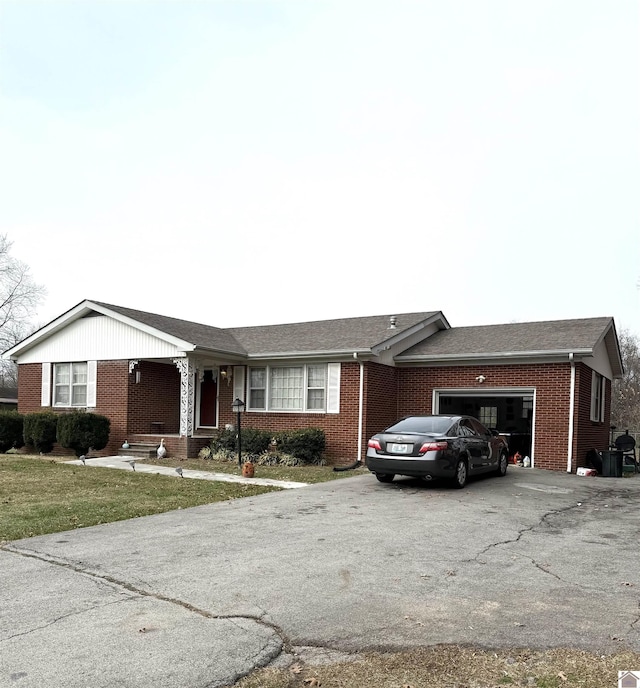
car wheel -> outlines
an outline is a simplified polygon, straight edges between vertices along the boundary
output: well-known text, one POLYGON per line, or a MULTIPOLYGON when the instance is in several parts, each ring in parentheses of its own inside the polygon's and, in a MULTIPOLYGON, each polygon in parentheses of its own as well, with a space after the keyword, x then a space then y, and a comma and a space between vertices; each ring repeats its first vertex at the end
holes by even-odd
POLYGON ((502 452, 500 456, 498 464, 497 475, 501 477, 505 476, 507 472, 508 462, 508 458, 506 453, 502 452))
POLYGON ((395 476, 395 474, 389 474, 375 473, 377 480, 383 483, 390 483, 394 480, 395 476))
POLYGON ((468 476, 468 467, 466 461, 463 459, 459 459, 456 465, 455 474, 453 481, 455 487, 459 489, 464 488, 467 482, 468 476))

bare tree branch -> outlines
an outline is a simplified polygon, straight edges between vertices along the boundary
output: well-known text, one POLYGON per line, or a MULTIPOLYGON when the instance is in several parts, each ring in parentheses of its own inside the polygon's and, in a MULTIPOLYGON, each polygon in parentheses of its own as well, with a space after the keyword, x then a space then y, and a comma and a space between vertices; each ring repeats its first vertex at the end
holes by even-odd
POLYGON ((629 429, 633 431, 640 431, 640 340, 628 330, 621 330, 619 338, 622 359, 625 370, 623 377, 619 380, 614 380, 612 392, 612 408, 611 423, 620 429, 629 429))
MULTIPOLYGON (((38 306, 45 294, 45 288, 35 283, 31 276, 29 267, 11 254, 12 243, 5 234, 0 234, 0 351, 5 351, 26 337, 34 331, 35 327, 32 323, 38 306)), ((5 385, 15 384, 17 377, 16 365, 9 361, 0 361, 0 382, 5 385)))

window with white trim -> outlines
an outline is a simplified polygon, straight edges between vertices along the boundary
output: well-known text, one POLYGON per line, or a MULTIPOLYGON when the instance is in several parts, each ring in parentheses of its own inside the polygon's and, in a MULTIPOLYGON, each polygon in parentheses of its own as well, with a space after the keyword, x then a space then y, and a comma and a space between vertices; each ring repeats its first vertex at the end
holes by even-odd
MULTIPOLYGON (((309 412, 330 412, 327 408, 328 386, 328 364, 310 364, 309 365, 253 367, 249 369, 248 400, 247 410, 262 411, 309 412)), ((339 374, 336 379, 339 386, 339 374)))
POLYGON ((247 408, 258 410, 266 410, 266 368, 251 368, 249 376, 249 402, 247 408))
POLYGON ((604 422, 605 390, 605 378, 595 371, 592 371, 591 404, 591 409, 590 420, 594 422, 604 422))
POLYGON ((72 363, 58 363, 54 364, 53 378, 53 406, 76 406, 83 407, 87 406, 87 395, 88 367, 87 362, 76 362, 72 363))

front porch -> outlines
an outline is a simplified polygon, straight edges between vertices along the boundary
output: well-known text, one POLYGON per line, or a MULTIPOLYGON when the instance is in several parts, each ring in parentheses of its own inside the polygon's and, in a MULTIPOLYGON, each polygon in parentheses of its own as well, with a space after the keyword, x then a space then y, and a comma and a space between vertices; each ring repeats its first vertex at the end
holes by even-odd
POLYGON ((156 458, 156 452, 161 440, 164 440, 164 445, 167 450, 167 457, 179 458, 184 459, 197 457, 200 450, 211 443, 216 431, 212 431, 208 433, 199 433, 192 437, 185 437, 178 434, 134 434, 127 438, 128 449, 120 448, 117 453, 121 455, 133 456, 142 459, 156 458))
POLYGON ((128 390, 126 426, 123 438, 113 437, 119 449, 125 440, 141 456, 144 452, 153 457, 162 439, 169 455, 180 458, 195 458, 202 447, 207 446, 220 428, 232 421, 231 404, 235 393, 244 396, 244 367, 203 358, 195 359, 186 357, 162 360, 133 360, 128 363, 128 390))

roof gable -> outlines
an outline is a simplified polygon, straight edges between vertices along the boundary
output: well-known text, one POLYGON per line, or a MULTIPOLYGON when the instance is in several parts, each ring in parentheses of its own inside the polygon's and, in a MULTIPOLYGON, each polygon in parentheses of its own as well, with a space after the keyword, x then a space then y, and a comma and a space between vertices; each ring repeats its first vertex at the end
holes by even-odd
POLYGON ((395 326, 391 325, 390 316, 371 316, 254 327, 231 328, 228 330, 251 356, 289 355, 319 353, 349 353, 358 352, 369 353, 389 342, 401 339, 409 333, 414 327, 439 317, 446 323, 440 312, 406 313, 395 317, 395 326))
POLYGON ((95 304, 127 318, 135 322, 143 324, 159 332, 165 333, 179 339, 190 343, 193 347, 198 348, 242 355, 246 353, 229 331, 216 327, 137 310, 99 302, 93 302, 95 304))

